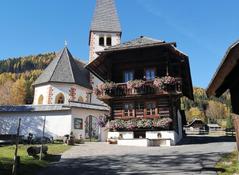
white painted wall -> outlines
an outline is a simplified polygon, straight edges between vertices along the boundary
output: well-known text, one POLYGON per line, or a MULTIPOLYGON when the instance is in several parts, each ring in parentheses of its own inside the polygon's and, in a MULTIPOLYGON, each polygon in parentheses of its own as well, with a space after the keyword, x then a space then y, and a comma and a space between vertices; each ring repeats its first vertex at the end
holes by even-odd
MULTIPOLYGON (((97 117, 103 116, 109 112, 105 111, 93 110, 78 108, 72 108, 71 111, 47 112, 29 112, 21 113, 11 112, 0 114, 0 134, 16 134, 17 130, 18 122, 19 117, 22 119, 21 130, 21 135, 28 135, 28 133, 32 133, 37 136, 41 136, 42 132, 43 122, 44 116, 46 116, 46 135, 55 137, 58 136, 63 136, 70 133, 72 131, 76 138, 80 138, 80 134, 85 139, 85 124, 86 118, 90 115, 97 117), (74 129, 74 118, 79 118, 83 119, 83 129, 74 129)), ((108 130, 102 130, 101 134, 103 139, 104 138, 108 130)), ((96 131, 99 132, 99 130, 96 131)))
POLYGON ((49 89, 50 85, 41 85, 43 86, 39 86, 35 87, 34 92, 34 99, 33 104, 38 104, 38 100, 41 95, 43 95, 43 104, 48 104, 48 97, 49 89))
POLYGON ((100 141, 102 142, 106 142, 107 140, 107 138, 109 130, 107 127, 103 127, 101 128, 100 129, 100 136, 101 134, 100 141))
MULTIPOLYGON (((146 139, 159 139, 158 134, 160 134, 162 139, 170 139, 169 141, 165 141, 167 142, 166 144, 167 146, 174 145, 179 141, 180 141, 180 139, 178 135, 175 131, 146 131, 146 139)), ((124 140, 125 139, 134 139, 134 135, 133 132, 108 132, 108 138, 117 139, 119 138, 120 134, 122 134, 124 140)), ((133 144, 136 142, 132 143, 133 144)), ((140 143, 139 144, 140 146, 140 143)))
POLYGON ((146 131, 146 138, 151 139, 158 139, 158 134, 161 134, 161 138, 164 139, 171 139, 171 145, 175 145, 177 143, 178 137, 177 133, 174 131, 146 131))
MULTIPOLYGON (((53 88, 53 94, 51 100, 51 104, 55 104, 55 100, 57 95, 60 93, 64 94, 65 100, 65 104, 68 104, 69 98, 70 100, 69 91, 72 87, 76 89, 76 99, 75 99, 77 102, 80 96, 82 97, 84 102, 88 101, 87 100, 87 93, 92 93, 92 89, 88 89, 78 85, 69 84, 61 83, 49 83, 51 84, 39 86, 35 87, 34 99, 34 103, 32 103, 36 105, 38 104, 38 100, 41 94, 44 97, 43 104, 48 104, 49 90, 50 87, 53 88)), ((96 101, 95 103, 97 103, 96 101)))
POLYGON ((32 133, 37 136, 42 136, 42 133, 44 116, 46 116, 46 136, 64 136, 65 134, 69 134, 71 130, 71 116, 70 114, 63 111, 61 112, 40 113, 34 112, 23 113, 19 113, 11 112, 3 114, 0 114, 0 134, 17 134, 18 119, 21 118, 21 125, 20 134, 23 135, 27 135, 30 133, 32 133))
MULTIPOLYGON (((97 77, 92 74, 91 73, 92 85, 93 89, 96 89, 96 86, 103 83, 102 81, 97 78, 97 77)), ((91 103, 96 104, 104 104, 102 101, 98 100, 96 95, 93 93, 92 92, 92 96, 91 103)))
MULTIPOLYGON (((100 116, 105 116, 103 115, 109 113, 106 111, 93 110, 87 109, 76 108, 72 108, 72 118, 71 129, 72 127, 71 132, 72 130, 77 139, 78 138, 79 138, 81 134, 82 138, 85 138, 85 126, 86 128, 85 124, 86 120, 89 115, 91 115, 98 118, 100 116), (74 129, 74 118, 79 118, 83 119, 83 129, 74 129)), ((106 134, 102 132, 101 134, 106 134)), ((99 128, 98 131, 96 132, 99 132, 99 128)))
POLYGON ((129 131, 130 132, 108 132, 108 138, 111 139, 109 138, 118 139, 121 133, 122 136, 122 139, 133 139, 134 137, 134 133, 129 131))

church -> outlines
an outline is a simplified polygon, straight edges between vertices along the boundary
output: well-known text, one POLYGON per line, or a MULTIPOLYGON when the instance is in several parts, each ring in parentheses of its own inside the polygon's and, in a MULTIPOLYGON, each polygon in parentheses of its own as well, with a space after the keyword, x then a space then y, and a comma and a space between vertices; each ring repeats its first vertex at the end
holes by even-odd
POLYGON ((57 137, 62 136, 71 132, 77 137, 81 137, 85 138, 92 134, 102 141, 111 140, 115 141, 122 145, 153 146, 165 145, 169 146, 177 144, 183 138, 183 131, 182 126, 185 119, 184 111, 180 110, 180 99, 183 95, 193 100, 192 83, 188 56, 176 48, 176 42, 167 42, 143 36, 121 44, 122 31, 114 0, 96 0, 96 6, 89 33, 89 62, 86 64, 74 58, 66 46, 59 52, 55 58, 33 84, 34 88, 34 101, 32 105, 14 106, 0 106, 0 134, 15 134, 18 120, 18 117, 22 119, 21 135, 25 135, 30 133, 41 135, 44 118, 46 121, 46 133, 50 136, 57 137), (107 125, 107 128, 101 128, 97 122, 101 117, 107 115, 110 120, 107 125))

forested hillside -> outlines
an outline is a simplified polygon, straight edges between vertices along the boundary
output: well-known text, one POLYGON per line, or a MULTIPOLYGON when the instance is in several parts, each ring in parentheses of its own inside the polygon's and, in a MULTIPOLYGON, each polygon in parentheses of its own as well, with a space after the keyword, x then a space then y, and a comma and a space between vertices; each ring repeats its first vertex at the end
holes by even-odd
POLYGON ((10 58, 5 60, 0 61, 0 105, 7 105, 12 104, 16 105, 21 104, 31 104, 33 99, 33 91, 32 84, 41 73, 46 67, 53 59, 55 57, 55 53, 53 52, 51 53, 41 54, 34 56, 30 56, 14 58, 10 58))
POLYGON ((230 115, 231 111, 230 96, 229 92, 224 93, 220 98, 214 98, 216 97, 209 98, 206 96, 206 92, 205 89, 201 88, 194 87, 194 101, 188 100, 187 98, 183 98, 182 101, 182 108, 186 111, 187 121, 191 121, 196 118, 198 119, 202 119, 206 123, 210 122, 214 123, 218 123, 226 127, 226 121, 230 115))

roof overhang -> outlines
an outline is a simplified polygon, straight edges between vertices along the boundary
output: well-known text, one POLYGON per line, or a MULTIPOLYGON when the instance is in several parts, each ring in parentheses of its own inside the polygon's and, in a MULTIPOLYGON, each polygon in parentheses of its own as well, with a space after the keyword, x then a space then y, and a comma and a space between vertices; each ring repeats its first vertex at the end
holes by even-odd
POLYGON ((80 102, 70 101, 69 104, 70 107, 73 108, 71 107, 75 108, 79 108, 91 110, 107 111, 107 112, 109 111, 109 107, 105 105, 98 104, 88 103, 80 102))
POLYGON ((175 47, 176 45, 176 43, 174 42, 164 43, 166 42, 158 42, 160 43, 146 44, 138 46, 132 46, 120 48, 115 47, 117 48, 112 47, 108 49, 102 50, 104 51, 95 52, 98 54, 104 53, 108 53, 118 51, 122 51, 136 49, 146 48, 155 47, 162 46, 171 45, 175 47))
POLYGON ((217 96, 217 97, 221 96, 229 87, 230 89, 229 85, 224 86, 223 89, 220 90, 220 93, 218 90, 222 87, 226 80, 226 79, 239 62, 239 40, 238 40, 229 47, 214 75, 208 87, 206 92, 208 96, 217 96))

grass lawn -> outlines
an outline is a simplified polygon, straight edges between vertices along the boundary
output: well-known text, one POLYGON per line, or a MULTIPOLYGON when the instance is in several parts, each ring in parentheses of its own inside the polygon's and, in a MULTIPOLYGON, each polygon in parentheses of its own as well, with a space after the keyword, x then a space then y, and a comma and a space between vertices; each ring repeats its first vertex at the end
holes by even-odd
MULTIPOLYGON (((30 145, 19 145, 18 155, 20 156, 21 161, 19 173, 21 175, 34 175, 40 169, 47 166, 49 162, 59 161, 60 159, 60 154, 70 148, 70 146, 61 144, 49 144, 48 147, 48 155, 47 155, 42 159, 44 160, 39 161, 39 159, 28 156, 27 151, 26 151, 29 146, 30 145)), ((0 174, 3 175, 10 175, 11 173, 15 148, 15 146, 4 146, 0 147, 0 174)))
POLYGON ((224 175, 228 175, 239 174, 239 164, 237 160, 237 155, 238 157, 237 153, 238 155, 237 151, 235 151, 229 154, 224 155, 221 160, 217 163, 216 168, 223 169, 225 170, 225 172, 221 172, 217 174, 224 175))

